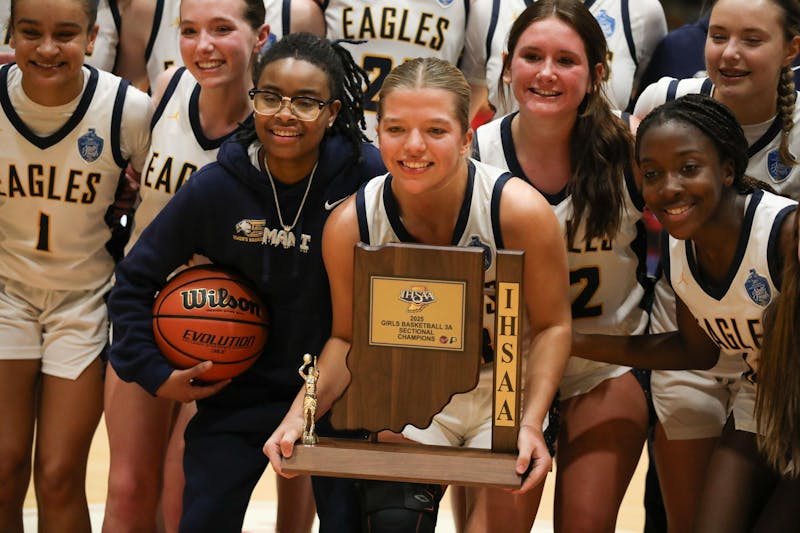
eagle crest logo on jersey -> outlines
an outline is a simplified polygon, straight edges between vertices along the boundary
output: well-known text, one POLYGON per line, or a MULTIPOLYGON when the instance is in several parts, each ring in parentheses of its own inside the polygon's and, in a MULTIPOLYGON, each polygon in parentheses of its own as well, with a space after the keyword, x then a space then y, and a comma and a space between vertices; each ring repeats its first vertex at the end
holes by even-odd
POLYGON ((437 0, 437 3, 443 8, 449 8, 454 2, 454 0, 437 0))
POLYGON ((80 137, 77 142, 79 154, 86 162, 91 163, 97 160, 102 154, 104 144, 104 140, 96 134, 96 130, 93 128, 89 128, 88 132, 80 137))
POLYGON ((232 238, 235 240, 245 242, 255 242, 260 243, 263 239, 264 231, 266 224, 266 220, 242 219, 235 226, 235 233, 232 238))
POLYGON ((434 294, 424 286, 413 286, 409 288, 401 290, 399 298, 402 301, 408 304, 407 312, 414 313, 419 312, 436 300, 434 294))
POLYGON ((767 166, 769 174, 772 180, 779 183, 785 180, 791 172, 791 167, 783 164, 780 157, 779 151, 777 149, 770 152, 767 157, 767 166))
POLYGON ((749 296, 758 306, 766 307, 771 300, 771 291, 767 279, 757 273, 755 269, 750 269, 750 273, 744 285, 749 296))
POLYGON ((490 246, 488 244, 481 241, 479 235, 471 235, 470 240, 466 245, 470 247, 475 247, 482 248, 484 253, 484 270, 488 271, 491 266, 492 262, 492 255, 490 246))
POLYGON ((616 23, 615 19, 611 17, 603 8, 595 17, 607 39, 614 34, 616 23))

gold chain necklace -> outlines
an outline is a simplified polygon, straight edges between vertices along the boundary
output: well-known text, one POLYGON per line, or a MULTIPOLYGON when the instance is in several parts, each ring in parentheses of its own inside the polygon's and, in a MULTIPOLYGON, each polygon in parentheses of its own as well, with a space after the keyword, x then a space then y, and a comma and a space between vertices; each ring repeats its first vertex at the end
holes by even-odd
POLYGON ((266 156, 266 152, 265 151, 262 158, 264 167, 270 183, 272 190, 277 212, 279 222, 284 231, 287 233, 291 232, 297 223, 304 207, 305 202, 309 193, 312 182, 313 181, 318 164, 318 159, 311 172, 307 186, 299 207, 292 224, 287 226, 283 221, 276 188, 273 177, 269 169, 266 156))

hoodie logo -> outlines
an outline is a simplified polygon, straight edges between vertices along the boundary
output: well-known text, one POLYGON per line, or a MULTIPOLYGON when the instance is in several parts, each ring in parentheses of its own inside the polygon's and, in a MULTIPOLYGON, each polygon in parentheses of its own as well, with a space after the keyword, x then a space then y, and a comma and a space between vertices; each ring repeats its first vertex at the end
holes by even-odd
POLYGON ((235 226, 235 231, 232 238, 237 241, 260 243, 263 238, 266 221, 262 219, 258 220, 254 219, 241 219, 235 226))

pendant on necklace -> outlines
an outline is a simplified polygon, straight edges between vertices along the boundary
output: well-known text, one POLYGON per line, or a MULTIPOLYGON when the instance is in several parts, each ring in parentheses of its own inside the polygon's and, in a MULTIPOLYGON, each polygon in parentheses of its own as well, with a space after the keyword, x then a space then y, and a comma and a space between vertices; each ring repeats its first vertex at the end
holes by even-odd
POLYGON ((271 239, 271 244, 274 246, 281 246, 286 249, 295 247, 296 241, 295 234, 291 230, 283 229, 277 232, 276 238, 271 239))

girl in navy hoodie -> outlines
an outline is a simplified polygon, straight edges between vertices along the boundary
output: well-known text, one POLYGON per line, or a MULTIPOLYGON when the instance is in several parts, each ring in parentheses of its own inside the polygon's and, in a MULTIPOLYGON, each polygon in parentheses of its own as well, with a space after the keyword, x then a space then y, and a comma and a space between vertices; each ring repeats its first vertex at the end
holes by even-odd
MULTIPOLYGON (((184 464, 186 481, 181 531, 239 531, 250 496, 268 463, 260 447, 281 421, 301 383, 296 370, 304 352, 319 353, 331 330, 331 309, 328 282, 321 256, 321 230, 332 208, 355 191, 362 182, 385 171, 376 148, 366 143, 363 134, 362 86, 366 84, 365 76, 342 47, 308 34, 290 34, 267 50, 254 66, 253 119, 239 135, 221 146, 217 160, 195 173, 153 221, 118 268, 109 306, 116 333, 109 359, 122 380, 135 381, 153 395, 183 401, 198 400, 198 412, 187 428, 184 464), (231 381, 199 386, 192 379, 212 365, 208 361, 186 370, 174 370, 158 350, 153 339, 151 308, 154 296, 175 268, 185 263, 194 254, 202 254, 218 265, 240 272, 257 287, 268 309, 272 329, 266 347, 257 362, 246 372, 231 381)), ((321 526, 341 527, 348 504, 326 505, 317 492, 321 526)))

